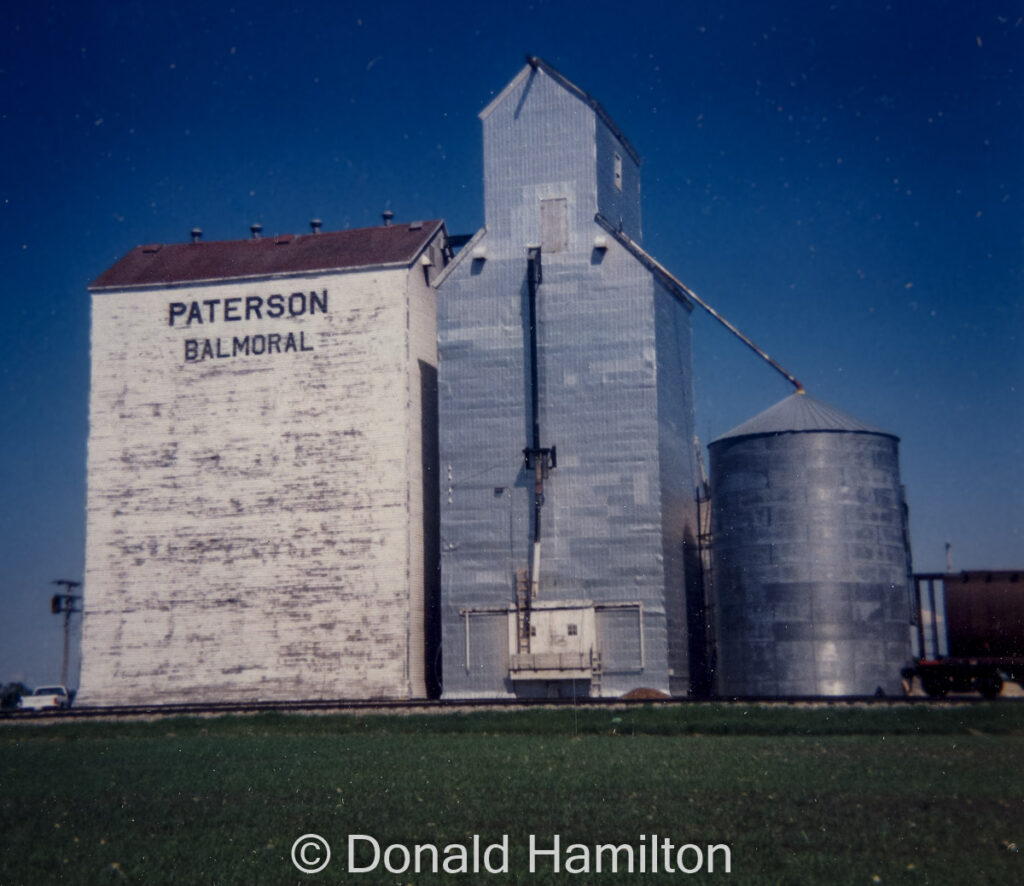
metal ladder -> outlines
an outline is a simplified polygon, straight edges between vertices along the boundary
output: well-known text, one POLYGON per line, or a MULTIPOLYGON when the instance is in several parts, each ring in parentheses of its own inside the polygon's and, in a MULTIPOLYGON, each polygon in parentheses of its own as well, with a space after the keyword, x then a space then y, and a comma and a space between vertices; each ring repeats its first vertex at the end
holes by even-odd
POLYGON ((531 633, 530 616, 530 570, 521 569, 516 571, 516 595, 518 638, 518 654, 529 654, 531 633))
POLYGON ((591 656, 591 662, 592 672, 590 688, 590 697, 601 697, 601 683, 602 671, 601 654, 597 651, 592 651, 591 656))

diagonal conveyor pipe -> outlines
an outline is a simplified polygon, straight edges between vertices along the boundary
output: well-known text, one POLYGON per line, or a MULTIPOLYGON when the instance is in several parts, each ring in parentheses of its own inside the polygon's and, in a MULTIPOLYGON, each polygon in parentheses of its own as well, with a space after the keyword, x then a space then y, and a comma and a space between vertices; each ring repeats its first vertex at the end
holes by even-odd
POLYGON ((599 212, 595 217, 595 221, 609 233, 649 269, 661 276, 693 302, 702 308, 783 376, 795 387, 797 393, 805 393, 802 383, 749 338, 676 277, 627 235, 613 225, 599 212))

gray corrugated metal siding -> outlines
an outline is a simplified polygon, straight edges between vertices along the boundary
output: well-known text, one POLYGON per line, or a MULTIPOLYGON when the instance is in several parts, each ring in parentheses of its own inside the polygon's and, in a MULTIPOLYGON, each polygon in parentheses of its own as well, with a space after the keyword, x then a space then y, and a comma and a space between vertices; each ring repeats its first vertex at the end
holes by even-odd
POLYGON ((909 563, 896 438, 828 407, 822 408, 802 395, 795 395, 711 444, 712 515, 714 539, 714 614, 717 642, 717 691, 725 695, 856 695, 901 692, 900 670, 909 657, 909 563), (783 431, 786 414, 800 427, 783 431), (813 411, 801 408, 810 401, 813 411))

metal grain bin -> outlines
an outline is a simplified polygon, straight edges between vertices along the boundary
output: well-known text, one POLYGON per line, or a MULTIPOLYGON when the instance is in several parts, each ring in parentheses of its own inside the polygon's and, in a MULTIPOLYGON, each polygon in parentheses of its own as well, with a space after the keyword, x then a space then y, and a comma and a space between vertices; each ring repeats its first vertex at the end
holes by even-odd
POLYGON ((712 442, 710 446, 714 584, 712 613, 716 639, 715 690, 724 696, 835 696, 901 693, 900 670, 910 656, 911 585, 905 509, 898 467, 898 438, 798 392, 712 442))

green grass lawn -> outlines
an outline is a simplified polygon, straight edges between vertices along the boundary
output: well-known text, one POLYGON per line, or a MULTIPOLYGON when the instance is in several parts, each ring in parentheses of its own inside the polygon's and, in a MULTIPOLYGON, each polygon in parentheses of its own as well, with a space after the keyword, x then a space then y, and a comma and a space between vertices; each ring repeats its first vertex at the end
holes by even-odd
POLYGON ((1021 884, 1024 875, 1024 705, 999 703, 967 707, 797 708, 709 705, 584 710, 560 709, 405 716, 263 716, 111 723, 0 724, 0 883, 580 883, 718 882, 747 883, 1021 884), (485 845, 509 836, 509 874, 352 873, 346 871, 348 834, 371 834, 382 844, 468 844, 478 834, 485 845), (654 833, 680 845, 727 844, 731 853, 731 874, 724 873, 720 853, 714 874, 657 873, 565 873, 565 849, 570 843, 646 845, 654 833), (304 875, 292 867, 292 841, 309 832, 324 836, 333 851, 332 863, 319 875, 304 875), (531 833, 544 849, 560 834, 563 870, 556 876, 546 856, 531 874, 527 849, 531 833))

